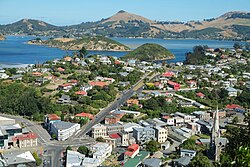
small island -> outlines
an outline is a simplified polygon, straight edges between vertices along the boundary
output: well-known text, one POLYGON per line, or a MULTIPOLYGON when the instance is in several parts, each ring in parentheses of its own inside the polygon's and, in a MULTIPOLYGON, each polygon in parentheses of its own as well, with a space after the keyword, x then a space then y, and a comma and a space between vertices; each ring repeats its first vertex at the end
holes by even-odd
POLYGON ((86 36, 80 39, 70 38, 50 38, 46 40, 42 40, 39 38, 38 38, 28 41, 28 44, 43 45, 59 48, 65 50, 79 50, 83 47, 84 47, 88 50, 105 51, 130 51, 130 48, 118 42, 108 38, 101 36, 89 37, 91 36, 86 36))
POLYGON ((0 35, 0 41, 3 40, 7 39, 1 34, 0 35))
POLYGON ((147 43, 140 46, 134 50, 125 55, 125 56, 121 58, 125 60, 128 59, 136 59, 140 61, 150 61, 165 60, 174 59, 175 57, 169 50, 160 45, 152 43, 147 43))

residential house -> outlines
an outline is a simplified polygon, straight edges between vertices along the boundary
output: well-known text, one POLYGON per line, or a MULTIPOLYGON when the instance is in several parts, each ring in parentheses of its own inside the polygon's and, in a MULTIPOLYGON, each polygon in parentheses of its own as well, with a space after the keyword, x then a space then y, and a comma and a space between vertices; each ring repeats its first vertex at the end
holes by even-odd
POLYGON ((9 75, 8 75, 4 73, 0 73, 0 79, 5 79, 9 78, 9 75))
POLYGON ((119 81, 118 86, 125 87, 129 85, 131 83, 129 82, 120 82, 119 81))
POLYGON ((210 113, 202 111, 194 111, 196 112, 191 113, 199 119, 206 120, 207 120, 211 118, 210 115, 210 113))
POLYGON ((229 88, 226 88, 227 93, 228 91, 228 96, 231 97, 237 97, 237 92, 239 92, 235 89, 231 87, 227 87, 229 88))
POLYGON ((188 87, 192 88, 197 86, 197 82, 193 80, 190 80, 185 83, 189 86, 188 87))
POLYGON ((104 56, 99 59, 100 63, 105 64, 111 64, 111 61, 108 57, 104 56))
POLYGON ((71 83, 67 83, 65 84, 59 85, 57 89, 60 91, 69 92, 69 90, 73 89, 72 88, 72 84, 71 83))
POLYGON ((142 107, 142 106, 143 105, 139 104, 139 100, 135 99, 130 99, 126 101, 127 106, 129 107, 130 106, 134 106, 134 105, 142 107))
POLYGON ((184 113, 177 112, 173 115, 178 116, 184 119, 184 123, 191 122, 192 118, 192 116, 184 113))
POLYGON ((119 123, 105 125, 106 127, 106 131, 108 135, 113 134, 119 133, 123 131, 124 131, 124 127, 122 123, 118 122, 119 123))
POLYGON ((92 85, 84 85, 86 86, 81 86, 80 89, 81 91, 85 91, 86 92, 94 88, 93 87, 92 85))
POLYGON ((180 149, 180 156, 183 157, 187 156, 192 158, 196 156, 196 151, 192 150, 184 149, 180 149))
POLYGON ((46 116, 45 114, 44 121, 44 127, 50 131, 51 122, 52 123, 61 121, 61 118, 55 114, 47 114, 46 116))
POLYGON ((199 92, 195 94, 197 95, 197 96, 203 99, 205 96, 203 93, 199 92))
POLYGON ((168 71, 164 73, 160 76, 166 78, 170 78, 175 76, 175 73, 171 71, 168 71))
POLYGON ((191 161, 191 157, 185 156, 177 159, 174 159, 172 162, 172 167, 188 167, 188 166, 191 161))
POLYGON ((176 116, 174 118, 173 116, 175 126, 179 126, 184 124, 184 119, 182 117, 176 116))
POLYGON ((68 62, 72 61, 72 58, 68 56, 66 57, 64 57, 64 61, 68 62))
POLYGON ((181 107, 192 107, 194 105, 190 102, 179 102, 178 106, 179 105, 181 107))
POLYGON ((143 143, 147 142, 151 140, 155 140, 155 130, 152 128, 148 127, 144 127, 142 128, 134 128, 133 135, 134 138, 136 139, 137 143, 143 143))
POLYGON ((110 114, 106 116, 105 119, 105 124, 114 124, 120 121, 121 117, 111 114, 110 114))
POLYGON ((158 89, 163 89, 164 88, 164 84, 160 82, 154 82, 154 86, 158 89))
POLYGON ((187 128, 192 130, 192 131, 196 133, 194 134, 199 134, 201 131, 201 126, 198 124, 194 122, 191 122, 187 123, 187 128))
POLYGON ((57 103, 62 104, 70 104, 71 102, 71 100, 69 96, 68 95, 64 95, 64 93, 57 101, 57 103))
POLYGON ((167 82, 168 86, 169 86, 175 90, 179 90, 180 88, 180 84, 176 83, 172 81, 168 80, 167 82))
POLYGON ((89 82, 90 85, 94 87, 94 86, 98 86, 103 88, 104 87, 108 85, 108 83, 107 82, 99 81, 93 81, 89 82))
POLYGON ((87 96, 87 92, 85 91, 78 91, 74 93, 77 95, 82 96, 87 96))
POLYGON ((118 74, 122 76, 122 77, 126 77, 130 74, 127 72, 119 72, 118 74))
POLYGON ((128 147, 126 152, 124 153, 125 155, 130 157, 133 158, 138 154, 140 149, 139 150, 139 145, 137 144, 133 144, 128 147))
POLYGON ((127 72, 131 72, 134 71, 134 68, 132 67, 123 66, 125 67, 121 68, 127 72))
POLYGON ((112 149, 112 145, 111 145, 107 143, 99 143, 101 142, 97 143, 93 145, 90 147, 90 151, 93 153, 93 157, 94 159, 98 159, 102 161, 100 162, 104 162, 106 158, 107 158, 111 155, 112 149))
POLYGON ((57 71, 60 73, 64 73, 65 69, 61 67, 60 67, 56 69, 58 70, 57 71))
POLYGON ((156 138, 159 143, 163 143, 167 141, 168 134, 168 130, 165 128, 163 128, 158 126, 154 128, 155 130, 155 132, 156 138))
POLYGON ((11 80, 22 80, 23 76, 24 75, 14 75, 8 78, 11 80))
POLYGON ((93 115, 89 113, 81 112, 83 113, 76 114, 75 117, 79 119, 90 120, 94 119, 94 115, 93 115))

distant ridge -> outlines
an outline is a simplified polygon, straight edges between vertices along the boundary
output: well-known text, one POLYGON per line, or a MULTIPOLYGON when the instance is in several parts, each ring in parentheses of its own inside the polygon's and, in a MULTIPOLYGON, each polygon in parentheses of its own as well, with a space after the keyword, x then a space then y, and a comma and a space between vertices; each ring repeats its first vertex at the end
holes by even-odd
POLYGON ((5 25, 0 25, 0 33, 4 34, 19 35, 36 35, 62 37, 62 36, 77 37, 75 38, 81 37, 85 34, 92 35, 100 35, 110 37, 132 37, 155 38, 184 38, 207 39, 221 39, 246 40, 250 40, 250 13, 248 12, 235 11, 229 12, 215 18, 206 19, 198 21, 179 22, 175 21, 154 21, 138 15, 130 13, 121 9, 114 15, 96 22, 87 22, 69 26, 57 26, 38 20, 28 19, 24 19, 14 23, 5 25))

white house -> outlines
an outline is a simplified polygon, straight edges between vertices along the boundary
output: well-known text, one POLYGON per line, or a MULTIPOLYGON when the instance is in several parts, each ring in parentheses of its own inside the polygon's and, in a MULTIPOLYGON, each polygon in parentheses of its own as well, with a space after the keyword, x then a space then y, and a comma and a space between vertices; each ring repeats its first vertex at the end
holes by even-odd
POLYGON ((73 132, 75 132, 80 129, 80 124, 68 122, 60 121, 58 122, 53 122, 51 125, 50 133, 56 135, 58 140, 61 141, 63 141, 67 139, 75 133, 73 132))
POLYGON ((0 73, 0 79, 5 79, 9 78, 9 75, 8 75, 4 73, 0 73))
POLYGON ((112 149, 112 145, 108 143, 103 143, 99 142, 101 143, 97 143, 91 146, 90 149, 93 153, 93 158, 101 160, 102 162, 111 155, 112 149))
POLYGON ((187 156, 192 158, 196 156, 196 151, 192 150, 182 149, 180 151, 180 156, 182 157, 186 157, 187 156))
POLYGON ((231 97, 236 97, 237 95, 237 90, 231 87, 227 87, 229 88, 226 88, 227 93, 228 91, 228 96, 231 97))

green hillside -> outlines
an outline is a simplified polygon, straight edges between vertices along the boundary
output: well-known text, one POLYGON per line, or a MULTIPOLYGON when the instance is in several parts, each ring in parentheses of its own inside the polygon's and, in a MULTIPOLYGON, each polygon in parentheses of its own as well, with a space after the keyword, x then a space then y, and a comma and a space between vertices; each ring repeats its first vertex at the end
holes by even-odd
POLYGON ((147 43, 140 46, 134 50, 125 55, 122 59, 136 59, 142 61, 149 61, 173 59, 174 57, 174 55, 168 50, 162 46, 157 44, 151 43, 147 43))

